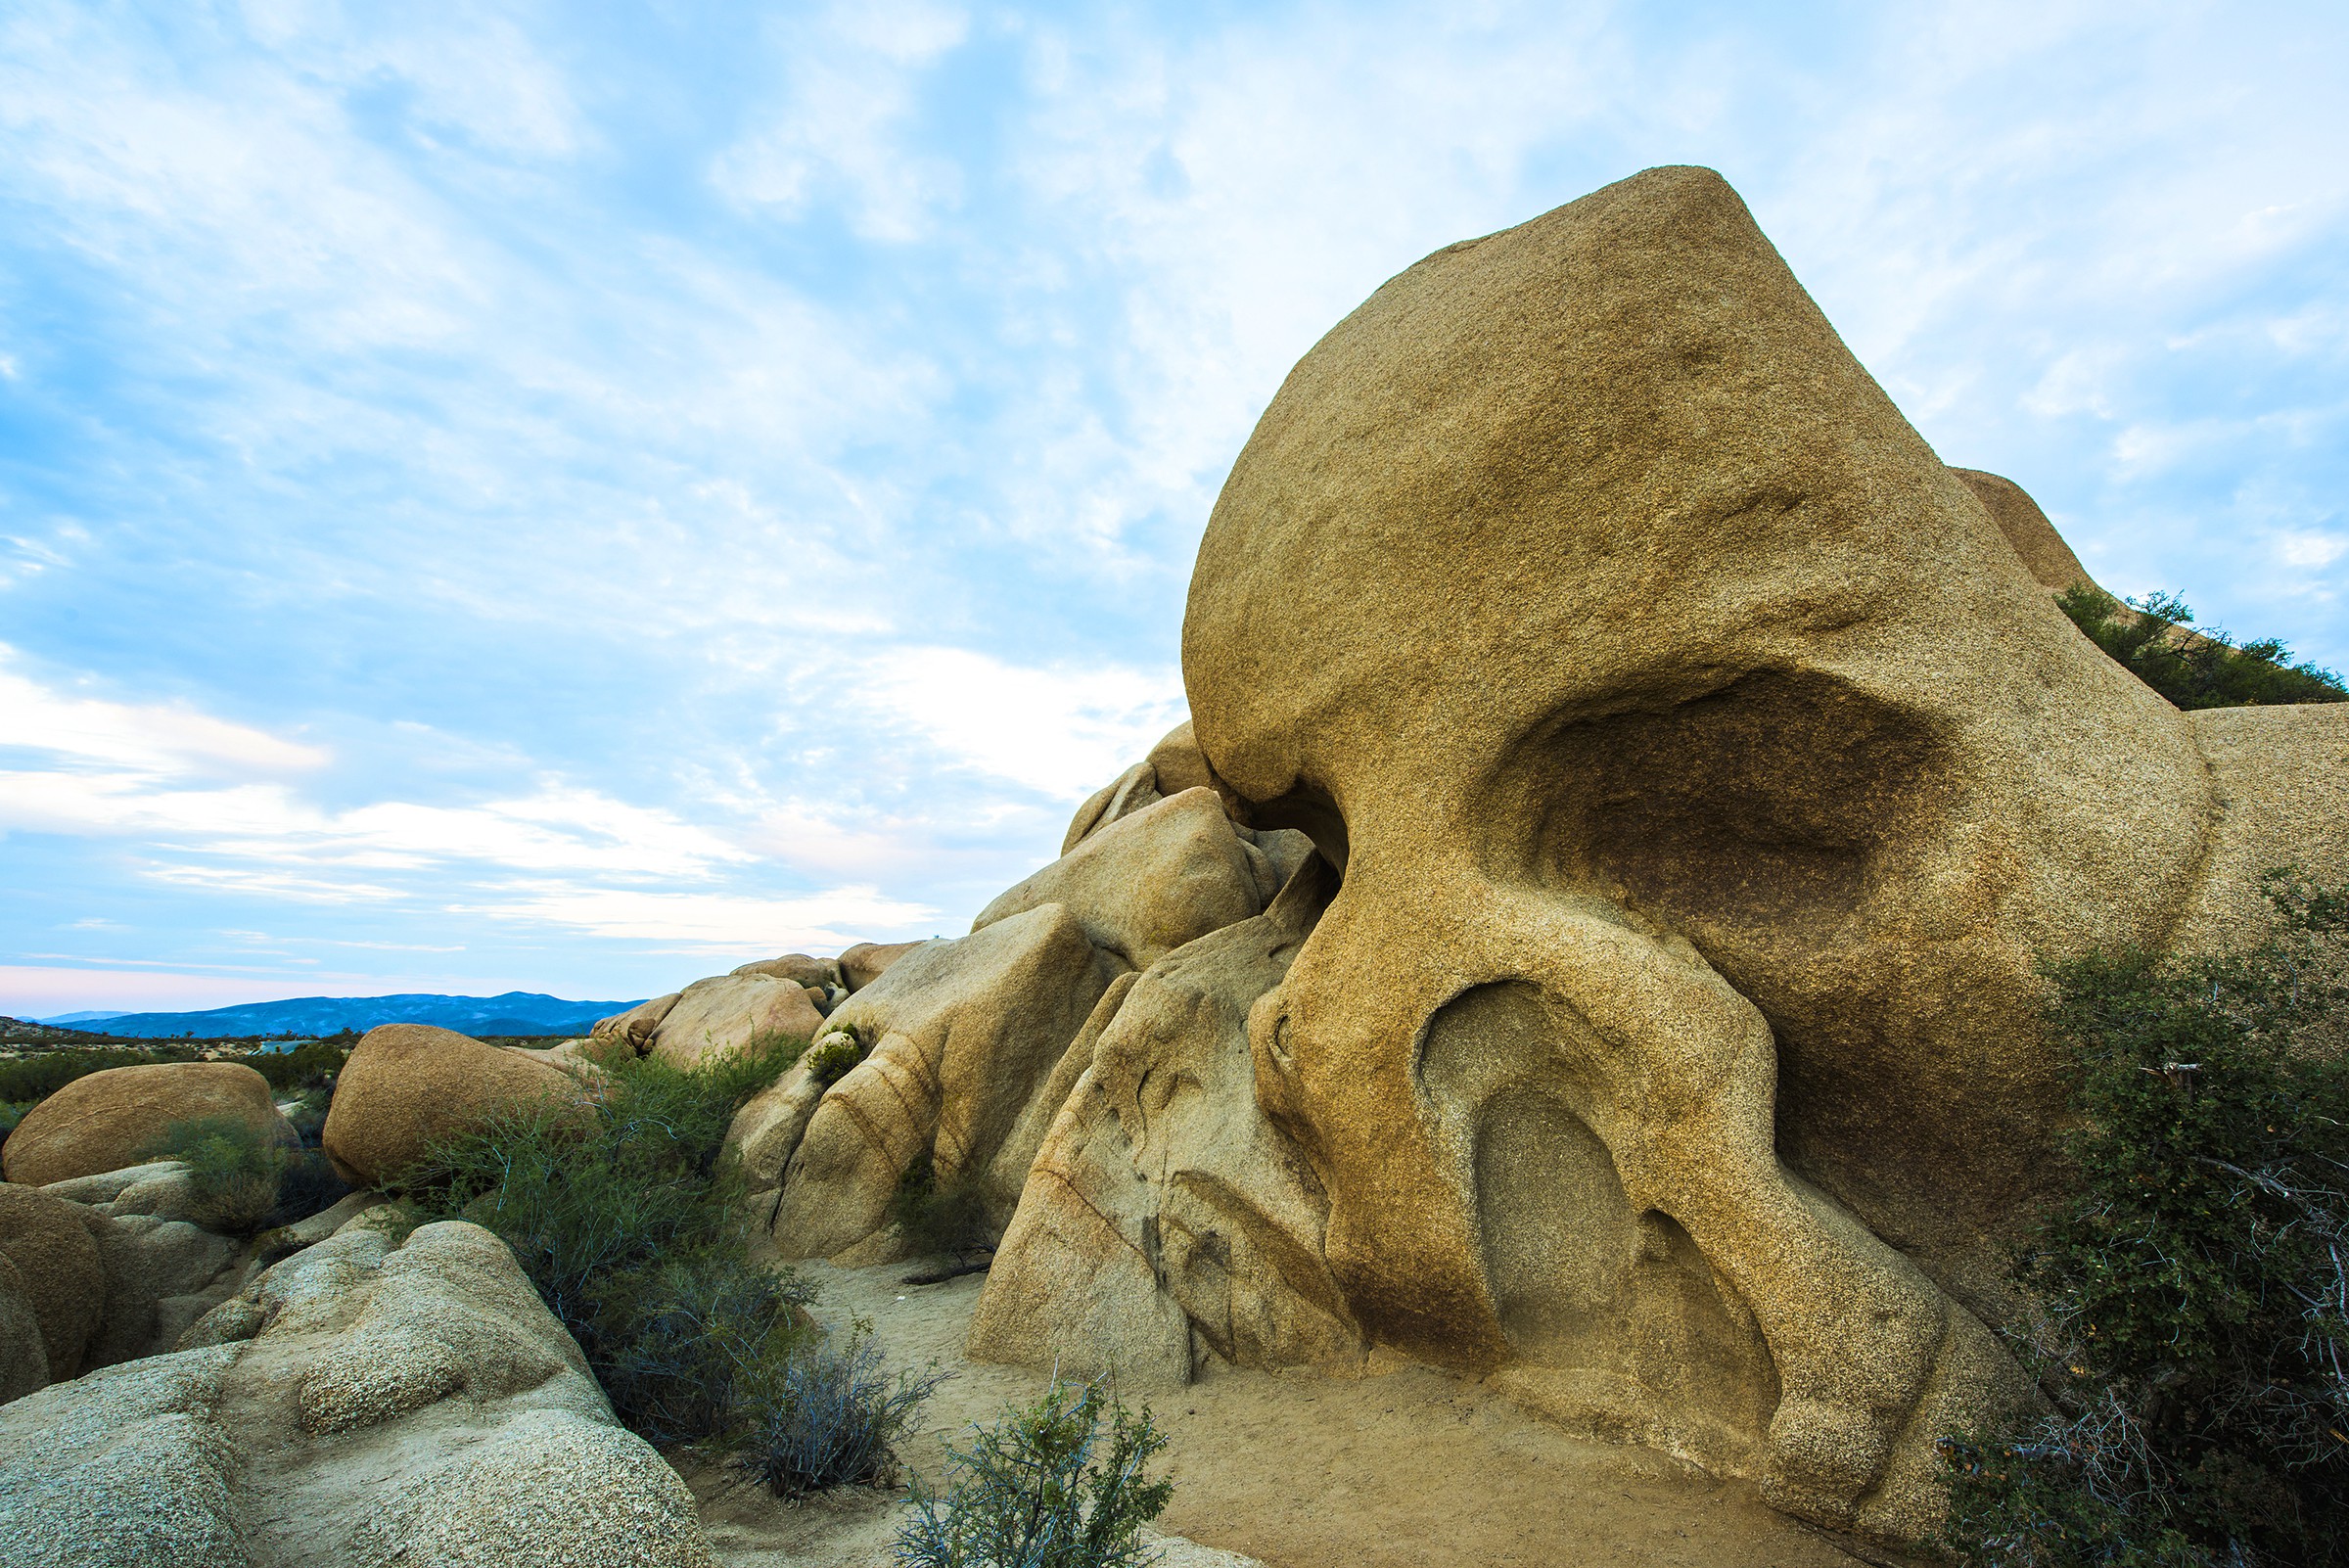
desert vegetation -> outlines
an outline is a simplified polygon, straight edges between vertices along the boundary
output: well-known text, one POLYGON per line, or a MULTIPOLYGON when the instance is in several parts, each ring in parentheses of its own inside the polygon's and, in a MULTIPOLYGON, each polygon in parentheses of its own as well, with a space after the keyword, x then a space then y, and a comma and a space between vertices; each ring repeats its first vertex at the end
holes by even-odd
POLYGON ((2307 662, 2293 663, 2289 649, 2279 639, 2260 639, 2238 644, 2222 628, 2196 626, 2193 611, 2176 594, 2156 593, 2123 602, 2084 582, 2061 593, 2057 604, 2096 645, 2180 710, 2241 706, 2349 701, 2349 690, 2338 673, 2307 662))
POLYGON ((467 1219, 506 1240, 551 1311, 576 1340, 622 1423, 659 1446, 702 1445, 732 1457, 781 1495, 896 1477, 894 1445, 912 1430, 936 1374, 883 1377, 870 1338, 858 1331, 836 1344, 804 1312, 811 1290, 789 1269, 768 1269, 752 1261, 738 1175, 721 1145, 735 1111, 796 1061, 806 1041, 770 1038, 687 1068, 655 1056, 608 1061, 588 1123, 546 1104, 500 1110, 470 1133, 438 1145, 397 1183, 418 1219, 467 1219))
POLYGON ((2048 1023, 2078 1062, 2077 1125, 2064 1143, 2075 1180, 2070 1196, 2046 1216, 2016 1270, 2033 1310, 2014 1346, 2047 1397, 2047 1410, 2023 1427, 1947 1444, 1957 1473, 1950 1544, 1971 1560, 2013 1568, 2339 1565, 2349 1554, 2349 1063, 2342 1058, 2349 894, 2278 873, 2264 887, 2277 917, 2273 935, 2248 952, 2185 962, 2121 951, 2056 967, 2048 1023))
POLYGON ((914 1482, 914 1509, 897 1539, 898 1561, 908 1568, 1123 1568, 1150 1561, 1140 1538, 1141 1527, 1164 1511, 1172 1494, 1172 1483, 1148 1476, 1148 1464, 1167 1443, 1147 1409, 1128 1411, 1102 1383, 1071 1385, 1056 1378, 1032 1406, 1013 1409, 992 1425, 977 1429, 967 1450, 948 1446, 947 1488, 942 1495, 914 1482))

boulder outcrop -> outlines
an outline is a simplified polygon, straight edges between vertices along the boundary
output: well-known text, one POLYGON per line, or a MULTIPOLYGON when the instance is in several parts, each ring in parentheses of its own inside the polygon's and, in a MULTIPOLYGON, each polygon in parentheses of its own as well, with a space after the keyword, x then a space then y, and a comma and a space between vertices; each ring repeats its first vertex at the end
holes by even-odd
POLYGON ((393 1024, 373 1029, 359 1040, 342 1070, 320 1141, 344 1178, 359 1186, 381 1186, 422 1159, 433 1142, 460 1133, 501 1109, 546 1105, 585 1114, 585 1091, 575 1077, 526 1051, 493 1046, 448 1030, 427 1025, 393 1024))
POLYGON ((214 1343, 92 1373, 0 1407, 0 1533, 14 1565, 48 1568, 102 1562, 135 1568, 238 1568, 290 1561, 338 1568, 495 1562, 519 1568, 588 1562, 642 1568, 713 1568, 684 1485, 649 1447, 618 1426, 577 1352, 495 1236, 466 1223, 423 1225, 395 1249, 381 1229, 355 1226, 278 1265, 206 1322, 225 1325, 214 1343))
POLYGON ((248 1065, 226 1062, 187 1062, 112 1068, 76 1079, 34 1106, 0 1147, 0 1167, 8 1180, 33 1186, 119 1170, 146 1159, 173 1124, 208 1118, 232 1118, 247 1123, 292 1148, 299 1137, 276 1109, 267 1081, 248 1065))
POLYGON ((996 1159, 1032 1096, 1046 1084, 1103 992, 1125 965, 1090 942, 1082 921, 1061 904, 1046 904, 996 921, 964 938, 920 945, 836 1009, 826 1032, 846 1032, 868 1048, 866 1057, 822 1094, 789 1161, 773 1220, 774 1242, 785 1258, 833 1257, 882 1232, 899 1177, 926 1152, 940 1182, 973 1181, 1000 1223, 1008 1219, 1027 1174, 1024 1163, 996 1159))
POLYGON ((895 962, 925 944, 917 941, 894 944, 859 943, 845 949, 837 960, 844 984, 852 993, 863 989, 879 979, 895 962))

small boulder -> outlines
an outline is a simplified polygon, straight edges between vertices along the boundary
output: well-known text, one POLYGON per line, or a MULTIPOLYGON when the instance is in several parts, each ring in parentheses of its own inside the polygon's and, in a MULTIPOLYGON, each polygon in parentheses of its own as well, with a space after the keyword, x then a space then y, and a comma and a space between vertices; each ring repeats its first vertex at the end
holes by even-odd
POLYGON ((299 1146, 299 1135, 275 1106, 267 1081, 250 1067, 229 1061, 156 1064, 110 1069, 78 1078, 33 1107, 0 1149, 0 1172, 10 1181, 33 1186, 131 1168, 156 1147, 172 1124, 207 1118, 235 1118, 267 1133, 289 1147, 299 1146))
POLYGON ((575 1078, 524 1051, 492 1046, 457 1033, 429 1025, 392 1024, 370 1031, 352 1051, 342 1072, 322 1136, 323 1147, 341 1175, 355 1186, 380 1186, 422 1158, 431 1143, 467 1131, 497 1109, 549 1102, 587 1114, 585 1093, 575 1078))
POLYGON ((852 994, 870 985, 905 954, 924 945, 921 941, 887 945, 860 943, 846 949, 838 959, 843 982, 852 994))
POLYGON ((654 1034, 668 1012, 679 1001, 679 992, 650 999, 625 1012, 603 1019, 592 1027, 589 1038, 593 1045, 609 1041, 624 1041, 631 1051, 640 1055, 651 1048, 654 1034))
POLYGON ((823 959, 794 952, 781 957, 745 964, 730 972, 734 976, 760 975, 784 980, 822 991, 841 986, 841 978, 837 960, 823 959))
POLYGON ((653 1036, 652 1051, 681 1067, 742 1049, 761 1040, 788 1038, 806 1042, 823 1027, 824 1021, 801 984, 765 975, 738 974, 700 980, 683 991, 653 1036))
POLYGON ((83 1367, 85 1352, 98 1330, 106 1299, 106 1274, 82 1209, 24 1185, 0 1182, 0 1256, 6 1256, 19 1272, 21 1287, 38 1324, 50 1377, 61 1379, 76 1376, 83 1367))

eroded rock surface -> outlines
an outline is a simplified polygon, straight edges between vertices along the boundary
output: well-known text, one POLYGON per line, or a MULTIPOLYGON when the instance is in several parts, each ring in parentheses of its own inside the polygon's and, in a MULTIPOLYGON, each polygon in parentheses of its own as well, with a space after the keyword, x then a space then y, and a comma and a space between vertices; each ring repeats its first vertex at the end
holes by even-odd
POLYGON ((92 1373, 0 1407, 0 1539, 23 1567, 248 1568, 296 1563, 337 1568, 475 1564, 707 1568, 713 1563, 682 1483, 649 1447, 618 1426, 574 1345, 494 1236, 467 1223, 423 1225, 395 1248, 381 1228, 351 1227, 281 1263, 205 1320, 215 1342, 92 1373))

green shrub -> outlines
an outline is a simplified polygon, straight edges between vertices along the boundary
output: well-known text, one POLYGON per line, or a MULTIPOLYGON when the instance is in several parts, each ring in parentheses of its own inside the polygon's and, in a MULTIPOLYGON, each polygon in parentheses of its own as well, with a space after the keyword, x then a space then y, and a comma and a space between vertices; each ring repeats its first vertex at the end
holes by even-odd
POLYGON ((263 1227, 278 1208, 280 1190, 290 1163, 289 1151, 263 1131, 236 1117, 211 1117, 172 1123, 159 1139, 140 1152, 143 1159, 176 1159, 188 1165, 193 1191, 190 1217, 206 1228, 230 1234, 250 1234, 263 1227))
POLYGON ((915 1481, 914 1510, 896 1539, 897 1560, 907 1568, 1123 1568, 1147 1561, 1138 1531, 1163 1511, 1172 1494, 1171 1482, 1145 1478, 1147 1464, 1167 1444, 1146 1410, 1131 1414, 1097 1383, 1074 1389, 1056 1379, 1034 1406, 1010 1411, 993 1426, 978 1430, 970 1450, 948 1449, 948 1488, 942 1498, 915 1481))
POLYGON ((867 1050, 854 1034, 843 1029, 820 1037, 806 1059, 811 1073, 817 1083, 827 1085, 836 1083, 866 1058, 867 1050))
POLYGON ((585 1128, 560 1108, 539 1105, 506 1109, 465 1136, 443 1143, 396 1182, 424 1219, 470 1219, 504 1237, 549 1308, 578 1343, 623 1423, 660 1444, 727 1438, 758 1413, 746 1401, 766 1387, 765 1368, 806 1335, 800 1309, 810 1293, 794 1275, 759 1269, 749 1259, 739 1177, 721 1152, 727 1127, 742 1102, 774 1081, 799 1053, 800 1041, 777 1041, 684 1069, 657 1057, 619 1060, 609 1068, 592 1123, 585 1128))
POLYGON ((257 1050, 243 1058, 280 1093, 299 1088, 305 1089, 326 1087, 341 1071, 355 1041, 355 1036, 306 1041, 287 1051, 257 1050))
POLYGON ((766 1365, 734 1462, 754 1474, 778 1496, 794 1497, 839 1485, 891 1485, 898 1472, 894 1446, 918 1429, 920 1407, 947 1374, 934 1370, 922 1374, 900 1373, 893 1382, 882 1374, 880 1354, 861 1323, 841 1348, 821 1339, 810 1340, 766 1365))
POLYGON ((2136 953, 2095 957, 2056 968, 2050 1031, 2078 1054, 2077 1129, 2064 1141, 2076 1187, 2044 1221, 2017 1272, 2035 1308, 2016 1345, 2050 1400, 2050 1410, 2017 1429, 1972 1435, 1945 1446, 1957 1469, 1948 1543, 1974 1560, 2021 1568, 2084 1565, 2338 1565, 2349 1557, 2349 1067, 2340 1054, 2349 898, 2278 873, 2266 887, 2280 917, 2277 935, 2246 955, 2175 963, 2136 953))
POLYGON ((199 1054, 195 1046, 159 1048, 76 1047, 46 1050, 0 1062, 0 1102, 38 1102, 83 1076, 113 1068, 195 1060, 199 1054))
POLYGON ((2060 594, 2056 602, 2093 642, 2179 709, 2349 701, 2349 691, 2338 674, 2309 663, 2291 664, 2289 651, 2280 640, 2264 639, 2236 646, 2225 631, 2208 627, 2188 638, 2177 630, 2194 624, 2193 613, 2180 597, 2157 592, 2127 606, 2084 582, 2060 594))

